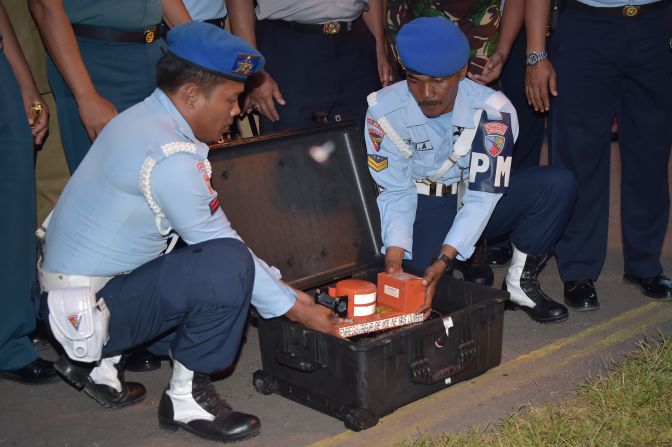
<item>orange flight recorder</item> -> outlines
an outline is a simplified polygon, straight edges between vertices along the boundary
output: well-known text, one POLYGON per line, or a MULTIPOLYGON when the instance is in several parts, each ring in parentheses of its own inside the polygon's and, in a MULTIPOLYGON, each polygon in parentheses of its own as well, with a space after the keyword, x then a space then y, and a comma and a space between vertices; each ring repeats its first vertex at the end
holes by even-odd
POLYGON ((378 274, 377 285, 365 280, 355 279, 349 279, 338 281, 333 287, 329 287, 327 293, 317 291, 316 296, 317 302, 333 309, 338 316, 345 320, 339 327, 340 336, 350 337, 367 333, 382 331, 423 321, 423 315, 420 311, 424 303, 425 289, 422 283, 422 278, 404 272, 392 274, 382 272, 378 274))

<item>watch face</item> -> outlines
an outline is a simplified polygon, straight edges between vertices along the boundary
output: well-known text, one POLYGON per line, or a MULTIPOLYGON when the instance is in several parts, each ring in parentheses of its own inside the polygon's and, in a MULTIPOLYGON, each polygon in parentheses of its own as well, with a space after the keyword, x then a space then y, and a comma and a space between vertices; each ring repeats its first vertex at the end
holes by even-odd
POLYGON ((527 65, 535 65, 539 60, 538 54, 532 53, 528 55, 527 60, 527 65))

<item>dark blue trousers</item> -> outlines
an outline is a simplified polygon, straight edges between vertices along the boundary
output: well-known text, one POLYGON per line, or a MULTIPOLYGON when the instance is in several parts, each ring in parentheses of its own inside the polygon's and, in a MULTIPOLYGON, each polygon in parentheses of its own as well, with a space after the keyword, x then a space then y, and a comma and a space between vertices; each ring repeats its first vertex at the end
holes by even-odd
POLYGON ((0 370, 13 370, 24 366, 37 358, 37 354, 28 335, 35 329, 35 319, 31 297, 31 290, 36 281, 35 246, 34 232, 36 227, 34 162, 33 142, 18 85, 4 53, 0 50, 0 213, 0 245, 3 251, 0 261, 0 282, 2 289, 0 293, 0 370))
MULTIPOLYGON (((156 84, 156 64, 167 48, 162 38, 150 44, 120 43, 105 42, 86 38, 77 38, 82 58, 98 93, 106 99, 114 104, 118 113, 143 100, 153 92, 156 84)), ((50 58, 47 58, 47 74, 56 101, 60 133, 69 169, 72 173, 83 159, 92 143, 80 118, 78 105, 69 87, 50 58)))
POLYGON ((165 355, 169 353, 188 368, 197 372, 210 373, 230 366, 235 359, 239 349, 243 330, 247 317, 254 279, 254 264, 249 251, 242 242, 235 239, 215 239, 179 249, 158 258, 127 274, 113 278, 97 295, 105 299, 111 313, 108 342, 103 351, 103 356, 111 356, 147 342, 153 342, 149 350, 158 355, 165 355))
POLYGON ((352 32, 335 35, 294 31, 278 25, 272 21, 257 21, 257 40, 259 49, 266 58, 266 70, 275 79, 286 101, 286 106, 276 105, 280 119, 276 124, 261 117, 260 126, 263 133, 297 128, 314 127, 316 123, 312 115, 321 112, 327 113, 330 122, 339 119, 350 119, 361 125, 364 121, 367 108, 366 96, 380 88, 375 49, 375 41, 361 19, 354 22, 352 32))
MULTIPOLYGON (((510 185, 508 191, 497 204, 483 232, 484 238, 492 238, 510 233, 512 243, 523 252, 531 254, 539 254, 548 252, 560 237, 572 212, 576 195, 576 186, 571 173, 564 169, 552 167, 532 167, 522 169, 511 175, 510 185)), ((421 273, 439 253, 457 212, 455 195, 444 197, 434 197, 419 195, 413 231, 413 259, 407 262, 408 267, 421 273)))
POLYGON ((611 123, 615 114, 618 119, 621 169, 621 216, 625 272, 640 277, 654 276, 662 271, 660 256, 668 221, 670 201, 668 174, 672 134, 672 53, 669 45, 672 34, 672 3, 667 2, 667 7, 635 17, 597 15, 568 9, 562 13, 551 43, 551 58, 557 74, 559 95, 552 101, 550 119, 550 144, 552 164, 570 169, 577 181, 579 190, 576 208, 563 237, 557 244, 556 251, 560 274, 563 280, 598 279, 606 256, 610 198, 611 123))

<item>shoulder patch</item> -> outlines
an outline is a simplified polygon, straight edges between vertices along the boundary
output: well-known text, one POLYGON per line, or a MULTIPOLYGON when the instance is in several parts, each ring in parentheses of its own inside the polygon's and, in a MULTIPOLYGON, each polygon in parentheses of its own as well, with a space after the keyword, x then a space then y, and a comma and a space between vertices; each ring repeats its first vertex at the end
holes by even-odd
POLYGON ((388 157, 381 156, 377 155, 368 155, 368 165, 373 171, 380 172, 388 167, 388 157))
POLYGON ((373 147, 376 152, 379 151, 383 138, 384 140, 385 133, 379 123, 375 120, 367 117, 367 126, 369 138, 370 138, 373 145, 373 147))
POLYGON ((212 186, 211 181, 211 175, 206 166, 204 162, 198 162, 196 165, 197 170, 201 171, 203 178, 204 181, 208 190, 209 194, 215 194, 215 192, 212 186))

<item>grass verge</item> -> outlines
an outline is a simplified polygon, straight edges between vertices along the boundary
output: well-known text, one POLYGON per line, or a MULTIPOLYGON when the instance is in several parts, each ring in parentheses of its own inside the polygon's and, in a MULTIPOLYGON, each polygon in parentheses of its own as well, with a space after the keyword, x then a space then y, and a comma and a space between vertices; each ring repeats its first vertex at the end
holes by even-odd
POLYGON ((573 398, 559 404, 527 407, 493 427, 484 429, 473 429, 465 433, 435 437, 423 436, 414 441, 397 444, 397 447, 483 447, 566 446, 595 447, 616 446, 621 447, 672 446, 672 341, 662 337, 657 342, 641 342, 638 350, 630 354, 620 363, 614 366, 606 376, 598 377, 582 385, 573 398))

